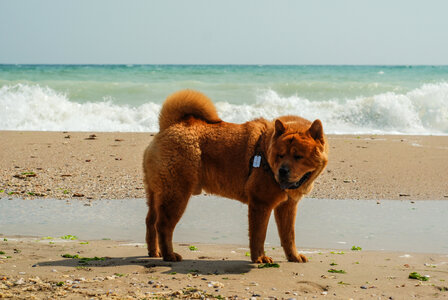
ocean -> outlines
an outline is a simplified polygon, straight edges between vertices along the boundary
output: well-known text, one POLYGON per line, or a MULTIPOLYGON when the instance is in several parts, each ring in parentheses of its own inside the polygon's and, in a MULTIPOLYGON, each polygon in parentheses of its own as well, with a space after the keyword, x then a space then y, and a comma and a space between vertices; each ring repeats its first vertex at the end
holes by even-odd
POLYGON ((222 119, 229 122, 241 123, 260 117, 271 119, 281 115, 294 114, 313 120, 318 118, 323 122, 325 132, 332 134, 393 134, 448 135, 448 66, 291 66, 269 65, 0 65, 0 130, 157 132, 158 128, 157 117, 162 104, 168 95, 180 89, 194 89, 203 92, 213 100, 222 119))

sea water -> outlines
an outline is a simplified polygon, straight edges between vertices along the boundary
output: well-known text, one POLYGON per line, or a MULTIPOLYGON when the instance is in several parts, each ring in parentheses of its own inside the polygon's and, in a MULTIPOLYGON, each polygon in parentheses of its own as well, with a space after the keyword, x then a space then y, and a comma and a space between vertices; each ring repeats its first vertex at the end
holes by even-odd
POLYGON ((281 115, 292 114, 299 115, 311 120, 321 119, 327 133, 342 134, 399 134, 448 135, 448 66, 308 66, 242 65, 0 65, 0 130, 91 131, 158 132, 158 114, 162 104, 168 95, 180 89, 194 89, 206 93, 214 102, 222 119, 229 122, 241 123, 260 117, 271 119, 281 115))
MULTIPOLYGON (((296 225, 296 243, 298 247, 314 248, 349 249, 353 246, 359 246, 366 250, 377 250, 436 253, 448 253, 448 221, 446 214, 448 207, 448 201, 401 201, 397 200, 383 201, 379 204, 374 200, 334 200, 305 198, 299 204, 296 225)), ((60 237, 68 234, 77 236, 81 239, 100 239, 107 238, 145 243, 145 221, 147 207, 144 199, 97 200, 90 203, 77 200, 70 201, 49 199, 41 199, 29 200, 0 198, 0 235, 10 236, 15 235, 60 237)), ((175 242, 229 244, 248 245, 248 229, 247 206, 235 201, 214 196, 201 196, 192 197, 184 215, 176 227, 174 237, 175 242)), ((274 217, 270 218, 266 240, 268 246, 276 246, 280 245, 274 217)))

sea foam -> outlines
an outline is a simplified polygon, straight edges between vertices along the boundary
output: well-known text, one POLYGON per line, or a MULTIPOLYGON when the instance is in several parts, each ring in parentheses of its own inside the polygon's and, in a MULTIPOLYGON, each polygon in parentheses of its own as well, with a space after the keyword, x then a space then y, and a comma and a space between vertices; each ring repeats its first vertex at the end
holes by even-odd
POLYGON ((2 107, 0 114, 0 130, 31 130, 54 131, 137 131, 158 131, 157 119, 160 105, 152 103, 147 103, 137 107, 132 107, 113 104, 111 100, 104 99, 98 102, 91 102, 82 104, 70 101, 65 94, 59 93, 47 87, 34 86, 18 84, 14 86, 5 86, 0 89, 0 103, 2 107))
POLYGON ((241 122, 258 116, 262 116, 269 119, 273 119, 277 116, 289 114, 298 115, 310 120, 321 119, 328 133, 365 134, 375 133, 380 134, 431 134, 444 135, 448 134, 448 83, 441 83, 437 84, 426 84, 405 94, 398 94, 390 92, 367 97, 358 97, 354 99, 330 99, 322 101, 312 101, 298 96, 282 97, 273 90, 267 90, 259 94, 255 105, 233 105, 226 103, 216 103, 222 119, 232 122, 241 122))
MULTIPOLYGON (((259 117, 271 119, 281 115, 293 114, 302 116, 310 120, 321 119, 327 133, 364 134, 427 134, 448 135, 448 82, 431 84, 425 84, 407 93, 398 93, 390 92, 367 97, 359 97, 351 99, 328 99, 320 101, 306 99, 298 95, 285 97, 272 89, 259 90, 256 95, 257 101, 251 104, 236 104, 225 102, 216 102, 219 115, 224 121, 240 123, 259 117)), ((115 104, 112 99, 100 99, 96 102, 82 103, 71 101, 67 95, 40 85, 18 84, 0 87, 0 130, 84 131, 92 131, 153 132, 158 131, 158 114, 161 107, 160 103, 148 102, 135 107, 115 104)))

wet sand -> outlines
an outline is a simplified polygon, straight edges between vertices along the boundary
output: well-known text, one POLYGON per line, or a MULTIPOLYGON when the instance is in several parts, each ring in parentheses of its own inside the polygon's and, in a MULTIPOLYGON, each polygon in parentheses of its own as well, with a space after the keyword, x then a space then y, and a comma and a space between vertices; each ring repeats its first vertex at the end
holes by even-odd
MULTIPOLYGON (((101 199, 144 198, 142 179, 142 154, 154 134, 149 133, 31 132, 1 131, 0 160, 0 196, 31 197, 101 199)), ((448 136, 353 136, 329 135, 330 149, 329 164, 324 174, 318 178, 313 191, 308 197, 327 199, 386 199, 435 200, 448 199, 448 136)))
MULTIPOLYGON (((301 248, 318 248, 350 250, 353 245, 361 246, 365 250, 399 251, 448 254, 448 219, 445 215, 448 211, 448 201, 428 200, 403 201, 391 200, 382 200, 378 205, 376 200, 338 200, 305 198, 299 203, 297 219, 295 223, 296 245, 301 248)), ((70 234, 89 240, 100 240, 104 238, 145 243, 145 220, 147 209, 145 199, 99 200, 94 201, 42 199, 26 200, 18 199, 8 200, 4 198, 0 200, 0 233, 7 235, 33 235, 58 237, 70 234)), ((188 243, 229 244, 248 245, 248 211, 247 206, 238 202, 214 196, 196 196, 191 199, 183 216, 174 231, 174 241, 188 243)), ((273 214, 269 222, 265 243, 267 248, 278 247, 280 243, 273 214)))

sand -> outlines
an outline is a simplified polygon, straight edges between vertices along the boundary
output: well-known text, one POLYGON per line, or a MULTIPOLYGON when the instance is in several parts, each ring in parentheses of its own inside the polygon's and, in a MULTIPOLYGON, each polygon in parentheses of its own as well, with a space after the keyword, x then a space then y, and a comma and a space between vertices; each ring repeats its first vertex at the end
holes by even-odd
POLYGON ((358 251, 343 252, 324 249, 306 249, 310 263, 302 264, 286 262, 281 248, 272 248, 265 250, 278 262, 278 268, 261 268, 256 264, 252 264, 246 254, 247 248, 235 245, 175 244, 175 249, 184 256, 184 261, 177 263, 164 262, 160 259, 147 258, 144 246, 115 241, 89 241, 52 239, 20 238, 8 237, 6 241, 0 241, 0 250, 6 253, 0 256, 0 297, 19 299, 27 297, 81 299, 86 297, 96 299, 192 298, 285 299, 416 299, 448 298, 448 255, 358 251), (412 271, 427 277, 427 281, 408 278, 412 271), (66 254, 79 256, 81 258, 63 258, 66 254), (99 259, 83 262, 82 257, 99 259), (195 251, 190 250, 191 245, 195 247, 195 251))
MULTIPOLYGON (((147 133, 93 133, 31 132, 1 131, 0 154, 0 189, 10 196, 27 197, 45 197, 62 199, 75 197, 93 199, 145 198, 142 180, 142 154, 154 134, 147 133)), ((333 199, 384 199, 435 200, 448 199, 448 136, 349 136, 329 135, 330 151, 329 164, 323 175, 318 178, 310 197, 333 199)))
MULTIPOLYGON (((306 264, 287 263, 281 247, 270 247, 265 250, 279 263, 279 268, 258 268, 246 255, 247 245, 223 245, 193 244, 198 250, 190 251, 191 244, 175 244, 175 249, 186 259, 178 264, 147 257, 144 245, 115 240, 85 241, 46 237, 21 237, 0 235, 0 298, 70 299, 97 298, 117 299, 138 298, 216 298, 263 299, 267 298, 288 299, 411 299, 448 298, 448 253, 442 254, 371 251, 342 251, 335 249, 301 249, 311 261, 306 264), (413 271, 427 277, 427 281, 408 278, 413 271), (84 262, 78 258, 63 258, 64 254, 98 259, 84 262), (330 273, 331 269, 338 271, 346 273, 330 273)), ((59 199, 75 198, 83 200, 137 198, 144 198, 141 167, 142 153, 154 134, 147 133, 2 132, 0 147, 0 202, 15 197, 29 199, 40 197, 59 199)), ((424 136, 350 136, 330 135, 330 160, 327 170, 318 180, 310 197, 335 199, 448 200, 448 137, 424 136)))

